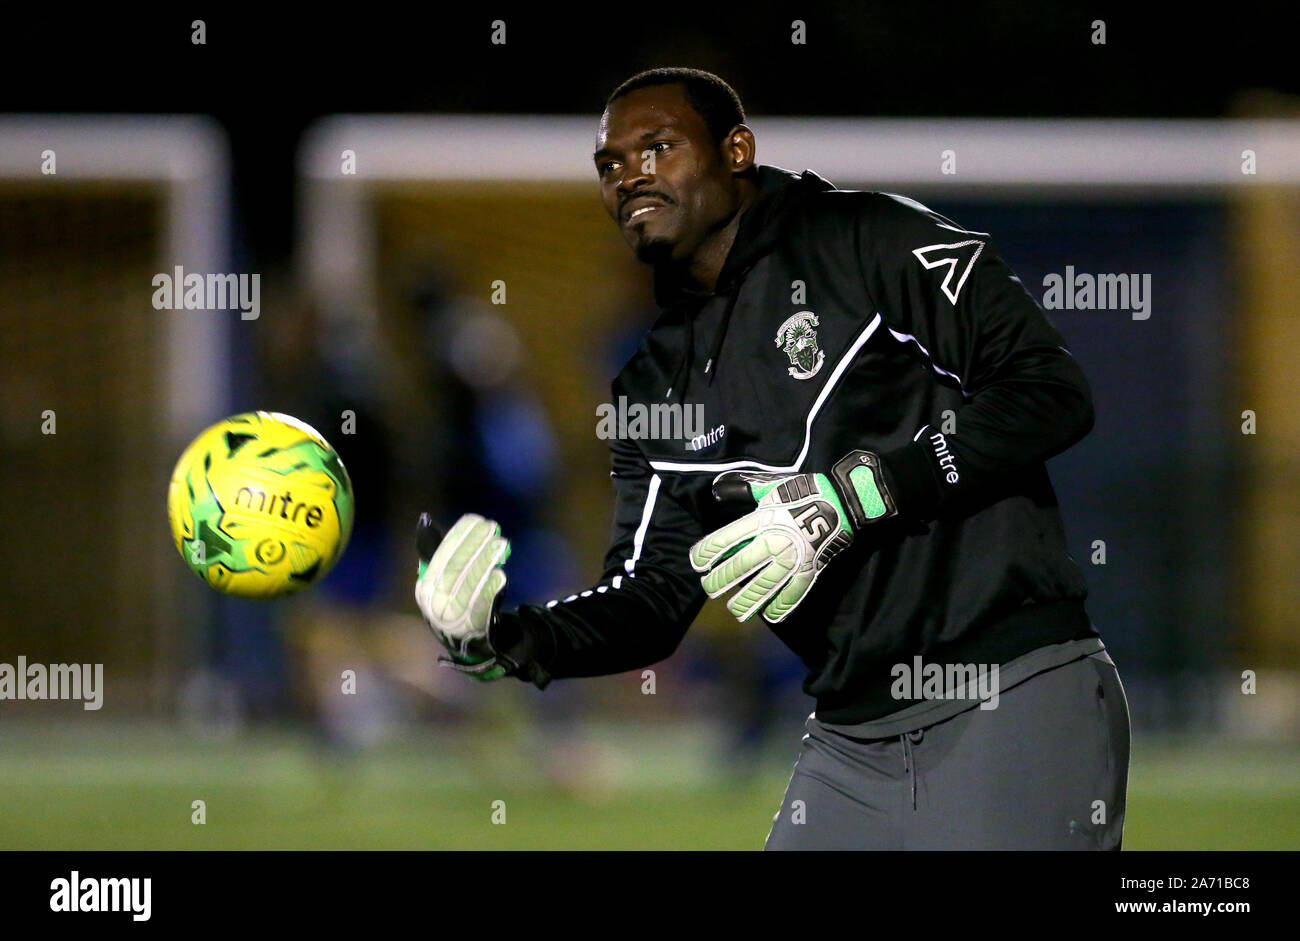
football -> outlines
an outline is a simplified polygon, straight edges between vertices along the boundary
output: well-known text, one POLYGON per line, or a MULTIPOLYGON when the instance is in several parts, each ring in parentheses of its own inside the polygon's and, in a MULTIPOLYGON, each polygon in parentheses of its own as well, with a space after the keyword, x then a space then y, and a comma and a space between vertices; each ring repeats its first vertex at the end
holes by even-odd
POLYGON ((262 411, 234 415, 206 429, 182 453, 169 482, 168 512, 174 543, 188 567, 215 590, 241 598, 270 599, 294 593, 321 579, 341 557, 351 532, 354 506, 351 482, 339 456, 321 435, 308 424, 285 414, 262 411))

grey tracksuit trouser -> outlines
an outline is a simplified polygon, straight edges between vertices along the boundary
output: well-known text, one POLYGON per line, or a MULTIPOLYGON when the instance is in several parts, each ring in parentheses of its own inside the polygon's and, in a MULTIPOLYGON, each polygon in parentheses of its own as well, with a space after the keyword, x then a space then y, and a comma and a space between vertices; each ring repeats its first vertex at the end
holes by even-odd
POLYGON ((810 716, 789 786, 766 843, 767 850, 830 849, 1008 849, 1119 850, 1122 838, 1130 747, 1129 709, 1116 668, 1105 650, 1039 673, 1002 692, 996 709, 974 707, 930 726, 887 739, 857 739, 832 731, 810 716))

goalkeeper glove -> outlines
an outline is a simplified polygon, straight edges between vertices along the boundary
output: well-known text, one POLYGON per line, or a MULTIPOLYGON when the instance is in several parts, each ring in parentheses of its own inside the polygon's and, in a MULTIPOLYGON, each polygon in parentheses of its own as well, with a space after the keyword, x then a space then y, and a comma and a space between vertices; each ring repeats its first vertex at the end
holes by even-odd
POLYGON ((898 514, 885 480, 878 455, 857 449, 836 463, 830 473, 772 473, 743 470, 724 471, 714 479, 712 490, 717 501, 757 507, 751 512, 711 533, 690 548, 691 567, 705 574, 700 582, 709 597, 716 598, 753 576, 726 606, 743 623, 761 609, 767 622, 777 624, 789 616, 808 594, 824 567, 852 543, 855 533, 865 526, 898 514))
POLYGON ((518 666, 507 658, 498 655, 489 642, 488 633, 497 616, 496 609, 507 579, 502 567, 510 553, 510 543, 502 537, 497 523, 474 514, 463 515, 445 535, 428 514, 422 514, 417 527, 417 547, 420 557, 415 595, 419 608, 437 639, 447 650, 450 656, 438 658, 440 663, 485 681, 498 679, 512 672, 518 666))

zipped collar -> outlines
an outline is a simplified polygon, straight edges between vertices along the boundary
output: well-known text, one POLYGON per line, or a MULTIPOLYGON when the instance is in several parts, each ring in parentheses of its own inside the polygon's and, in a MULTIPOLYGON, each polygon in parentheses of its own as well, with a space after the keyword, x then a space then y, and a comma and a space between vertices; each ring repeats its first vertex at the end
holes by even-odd
POLYGON ((754 199, 742 215, 737 235, 711 294, 691 293, 674 276, 674 272, 663 265, 655 269, 654 289, 656 301, 672 319, 679 315, 685 320, 686 341, 682 356, 665 397, 676 391, 678 401, 682 401, 689 376, 694 347, 694 322, 700 311, 711 298, 725 294, 728 298, 722 319, 712 341, 704 370, 710 386, 716 373, 715 366, 743 281, 757 262, 774 248, 784 233, 786 217, 799 200, 812 193, 835 189, 833 185, 811 170, 798 174, 778 167, 762 165, 756 168, 758 189, 754 199))

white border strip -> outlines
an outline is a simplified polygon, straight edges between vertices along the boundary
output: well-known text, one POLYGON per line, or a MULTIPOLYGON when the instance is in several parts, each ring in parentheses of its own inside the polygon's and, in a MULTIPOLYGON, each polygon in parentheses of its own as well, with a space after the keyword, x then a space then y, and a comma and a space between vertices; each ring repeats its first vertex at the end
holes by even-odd
POLYGON ((909 342, 913 343, 918 347, 929 363, 934 372, 949 377, 957 382, 964 397, 968 397, 961 377, 938 366, 930 352, 915 336, 899 332, 888 328, 891 335, 900 343, 904 345, 909 342))
MULTIPOLYGON (((639 525, 634 535, 633 555, 623 563, 628 577, 635 577, 635 564, 641 555, 645 536, 653 515, 662 480, 656 473, 651 478, 648 488, 639 525)), ((557 599, 546 602, 545 607, 550 608, 560 603, 570 602, 580 597, 589 597, 594 591, 589 589, 579 593, 570 595, 562 599, 557 599)), ((623 574, 613 576, 610 585, 600 585, 593 590, 602 594, 611 587, 618 590, 621 586, 623 574)))
POLYGON ((805 420, 805 434, 803 444, 795 461, 787 466, 776 466, 764 464, 753 460, 742 460, 724 463, 705 464, 701 463, 649 461, 652 468, 661 471, 697 472, 718 472, 734 469, 757 469, 777 473, 799 471, 810 447, 812 425, 820 409, 859 350, 881 325, 883 316, 877 313, 842 357, 826 380, 805 420))
POLYGON ((625 571, 630 575, 634 575, 635 562, 639 559, 643 548, 644 539, 653 514, 661 482, 660 475, 656 474, 651 477, 641 521, 634 535, 634 547, 632 556, 624 562, 625 571))

